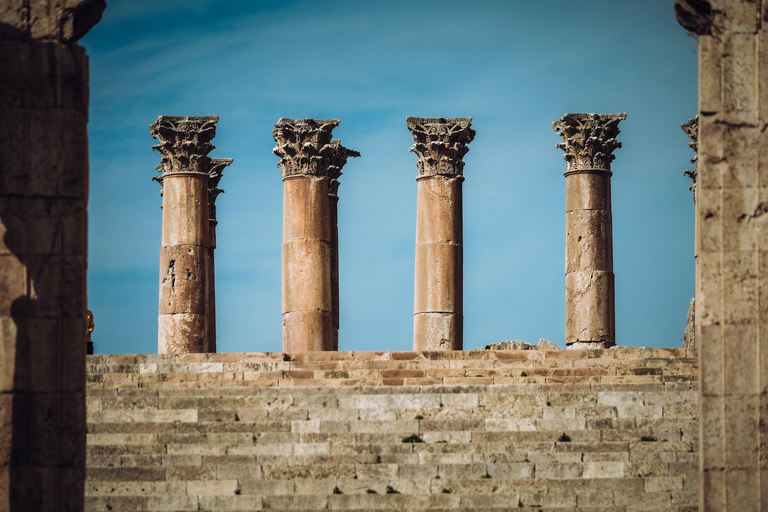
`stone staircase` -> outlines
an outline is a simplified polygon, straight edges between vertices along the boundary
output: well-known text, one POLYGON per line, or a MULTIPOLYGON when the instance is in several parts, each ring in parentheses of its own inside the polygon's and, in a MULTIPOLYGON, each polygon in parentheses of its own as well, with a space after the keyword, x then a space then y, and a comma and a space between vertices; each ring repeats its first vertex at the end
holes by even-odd
POLYGON ((618 349, 595 351, 359 352, 89 356, 87 511, 415 510, 531 511, 697 511, 697 421, 696 361, 683 349, 618 349))

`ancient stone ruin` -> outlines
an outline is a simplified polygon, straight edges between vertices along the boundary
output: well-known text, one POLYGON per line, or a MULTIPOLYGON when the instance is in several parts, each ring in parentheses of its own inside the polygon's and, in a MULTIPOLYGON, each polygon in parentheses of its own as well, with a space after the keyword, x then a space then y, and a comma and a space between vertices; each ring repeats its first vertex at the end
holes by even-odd
POLYGON ((696 261, 695 346, 674 349, 608 348, 615 345, 610 186, 611 168, 621 114, 566 114, 554 124, 566 156, 567 350, 462 350, 462 279, 461 186, 464 156, 474 136, 470 118, 408 118, 419 168, 413 352, 338 352, 338 179, 348 158, 360 156, 331 138, 338 120, 280 119, 273 132, 284 183, 283 296, 283 353, 216 354, 214 269, 215 203, 222 172, 233 160, 210 158, 217 117, 160 116, 151 128, 160 154, 163 213, 158 353, 149 355, 86 355, 89 328, 86 304, 88 63, 84 49, 75 43, 99 20, 106 5, 98 0, 0 2, 0 236, 0 511, 319 510, 452 510, 759 511, 768 509, 764 483, 767 412, 766 260, 765 126, 767 74, 763 3, 740 0, 676 0, 674 13, 682 26, 698 36, 700 64, 695 183, 696 261))

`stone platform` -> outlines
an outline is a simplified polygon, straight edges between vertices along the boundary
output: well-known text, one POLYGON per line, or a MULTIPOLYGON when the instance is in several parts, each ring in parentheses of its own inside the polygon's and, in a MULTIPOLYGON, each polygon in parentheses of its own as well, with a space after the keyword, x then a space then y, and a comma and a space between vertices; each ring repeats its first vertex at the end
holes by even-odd
POLYGON ((89 356, 87 511, 410 510, 696 511, 698 482, 696 360, 683 349, 617 349, 594 351, 350 352, 89 356))

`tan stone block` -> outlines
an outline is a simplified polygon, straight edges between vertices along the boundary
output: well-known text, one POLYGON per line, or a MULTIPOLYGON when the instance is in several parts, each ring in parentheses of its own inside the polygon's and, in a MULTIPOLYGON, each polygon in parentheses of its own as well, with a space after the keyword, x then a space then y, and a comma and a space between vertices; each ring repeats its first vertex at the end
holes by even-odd
POLYGON ((317 309, 324 311, 330 311, 331 305, 330 282, 330 247, 327 242, 315 240, 296 239, 283 242, 283 311, 288 312, 317 309))
POLYGON ((160 315, 158 319, 159 329, 159 352, 165 354, 193 352, 203 352, 207 345, 207 317, 201 314, 177 313, 160 315))
POLYGON ((237 480, 187 480, 187 494, 194 496, 228 495, 233 495, 238 486, 237 480))
MULTIPOLYGON (((417 243, 416 250, 416 276, 414 306, 414 313, 431 312, 455 312, 460 313, 462 309, 462 289, 463 285, 462 264, 463 250, 460 245, 437 243, 417 243)), ((418 350, 439 350, 434 348, 414 348, 418 350)), ((460 346, 453 350, 461 350, 460 346)))
POLYGON ((204 314, 206 310, 207 298, 206 292, 207 280, 205 263, 207 256, 207 248, 199 245, 170 245, 161 248, 160 266, 161 270, 160 285, 160 304, 159 309, 160 315, 166 315, 178 313, 204 314))
POLYGON ((731 116, 737 114, 736 118, 745 122, 755 122, 758 105, 757 100, 756 80, 757 48, 757 37, 753 34, 732 33, 724 37, 725 42, 722 55, 722 82, 723 104, 724 110, 731 116))
POLYGON ((326 349, 326 341, 330 339, 330 332, 332 325, 330 312, 317 310, 308 310, 304 311, 293 311, 283 314, 283 348, 289 352, 317 351, 326 349))
POLYGON ((172 511, 177 512, 199 510, 199 502, 197 496, 154 496, 150 497, 147 497, 144 505, 146 510, 161 511, 172 511))
POLYGON ((462 345, 462 318, 456 313, 426 312, 414 314, 414 348, 421 350, 453 350, 460 349, 462 345))
POLYGON ((194 245, 207 247, 210 239, 209 228, 208 195, 207 191, 208 181, 208 176, 202 173, 180 174, 164 174, 163 185, 163 217, 162 246, 177 245, 194 245))
POLYGON ((453 244, 462 245, 462 179, 448 179, 444 177, 434 177, 427 179, 419 179, 417 189, 417 243, 453 244))
POLYGON ((200 510, 210 510, 220 512, 231 511, 258 510, 262 510, 262 498, 258 496, 250 496, 235 495, 231 496, 199 496, 199 502, 200 510))
POLYGON ((330 242, 331 238, 330 211, 330 203, 328 199, 328 177, 303 177, 298 179, 284 180, 283 225, 283 239, 285 244, 291 240, 303 239, 308 240, 330 242))
POLYGON ((583 478, 624 478, 624 462, 618 461, 602 461, 600 462, 588 462, 584 464, 583 473, 583 478))
POLYGON ((614 343, 614 277, 612 272, 593 270, 586 270, 566 274, 566 345, 578 342, 595 342, 614 343))
POLYGON ((604 172, 587 172, 569 175, 566 179, 566 213, 578 210, 606 210, 610 213, 611 205, 611 196, 610 173, 604 172))
POLYGON ((745 250, 741 251, 728 251, 723 253, 723 277, 724 281, 721 285, 723 289, 723 317, 724 323, 752 323, 758 320, 757 314, 759 301, 758 294, 759 290, 758 263, 757 253, 753 250, 745 250))
POLYGON ((588 270, 600 270, 609 271, 613 270, 611 210, 575 210, 566 213, 566 273, 588 270))
POLYGON ((722 308, 723 292, 721 281, 724 274, 722 253, 699 253, 696 267, 697 277, 697 285, 696 296, 697 300, 696 317, 696 338, 698 346, 701 337, 700 326, 718 325, 724 320, 722 308))

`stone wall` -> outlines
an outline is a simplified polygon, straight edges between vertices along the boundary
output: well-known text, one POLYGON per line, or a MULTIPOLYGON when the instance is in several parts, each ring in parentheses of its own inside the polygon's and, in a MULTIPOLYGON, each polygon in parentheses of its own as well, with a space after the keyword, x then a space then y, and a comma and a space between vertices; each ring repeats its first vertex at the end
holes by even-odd
POLYGON ((86 511, 217 510, 529 510, 696 511, 698 478, 697 363, 685 349, 618 349, 611 350, 430 352, 355 352, 93 356, 88 357, 88 478, 86 488, 86 511))

